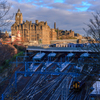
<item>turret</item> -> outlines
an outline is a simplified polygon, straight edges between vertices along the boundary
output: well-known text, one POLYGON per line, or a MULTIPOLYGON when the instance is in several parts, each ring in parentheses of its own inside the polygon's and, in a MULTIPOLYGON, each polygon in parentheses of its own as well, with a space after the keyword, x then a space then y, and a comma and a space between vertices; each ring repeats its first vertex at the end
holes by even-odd
POLYGON ((38 24, 38 20, 35 20, 35 23, 38 24))
POLYGON ((15 23, 16 21, 17 25, 22 24, 23 20, 23 17, 21 11, 20 13, 20 9, 18 9, 18 10, 15 17, 15 23))

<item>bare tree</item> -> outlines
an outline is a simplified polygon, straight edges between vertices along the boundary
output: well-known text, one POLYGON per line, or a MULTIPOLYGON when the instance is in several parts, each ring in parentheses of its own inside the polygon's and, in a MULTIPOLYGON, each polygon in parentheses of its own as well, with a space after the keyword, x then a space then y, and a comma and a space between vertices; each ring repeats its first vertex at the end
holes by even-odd
POLYGON ((100 53, 100 13, 98 12, 95 14, 93 14, 93 19, 90 19, 90 23, 88 25, 87 23, 88 29, 86 29, 88 30, 84 29, 87 34, 87 37, 91 37, 91 39, 87 38, 90 43, 91 43, 89 47, 89 49, 90 47, 92 51, 98 52, 99 55, 100 53))
POLYGON ((89 24, 85 24, 87 25, 87 29, 84 29, 86 33, 87 37, 87 39, 89 43, 87 47, 87 50, 89 50, 95 53, 91 53, 92 57, 91 55, 87 60, 88 63, 86 64, 84 64, 87 69, 86 68, 87 73, 84 75, 87 75, 87 80, 88 78, 87 82, 88 81, 86 85, 86 89, 87 93, 85 97, 86 97, 88 96, 90 92, 87 91, 91 89, 90 88, 94 83, 94 81, 98 80, 99 76, 98 74, 100 74, 100 13, 98 12, 97 12, 94 14, 93 12, 92 16, 93 14, 93 18, 89 20, 89 24))
MULTIPOLYGON (((7 28, 11 21, 11 20, 13 17, 13 15, 9 16, 9 11, 11 7, 11 3, 10 5, 6 0, 0 0, 0 28, 3 28, 4 26, 7 30, 7 28), (6 26, 7 26, 6 28, 5 26, 6 26)), ((15 53, 14 49, 15 51, 15 48, 14 48, 9 45, 1 45, 0 43, 0 68, 1 66, 4 62, 6 60, 12 57, 15 53)), ((4 35, 5 38, 10 36, 9 35, 6 30, 6 34, 1 35, 0 33, 0 35, 3 37, 4 35)))
POLYGON ((0 27, 6 26, 10 23, 12 18, 13 18, 13 14, 12 16, 8 16, 9 11, 11 6, 11 4, 10 4, 5 0, 0 0, 0 27))
POLYGON ((100 12, 96 12, 96 14, 91 14, 93 15, 93 19, 90 19, 90 23, 89 24, 85 24, 89 27, 86 29, 84 29, 88 37, 91 37, 91 39, 89 38, 87 38, 90 43, 87 47, 88 47, 88 49, 96 53, 95 54, 92 58, 93 58, 91 62, 92 62, 92 65, 91 65, 93 69, 91 73, 97 76, 98 76, 98 75, 100 72, 100 12))

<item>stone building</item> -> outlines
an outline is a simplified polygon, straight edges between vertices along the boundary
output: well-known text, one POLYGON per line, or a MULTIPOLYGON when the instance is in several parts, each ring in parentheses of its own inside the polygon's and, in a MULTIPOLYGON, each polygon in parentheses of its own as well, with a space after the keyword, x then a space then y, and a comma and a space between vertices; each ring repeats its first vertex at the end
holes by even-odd
POLYGON ((0 38, 5 39, 5 38, 9 38, 9 34, 6 30, 5 33, 3 31, 2 33, 0 29, 0 38))
POLYGON ((82 39, 83 37, 83 36, 77 33, 76 34, 75 32, 74 37, 78 39, 82 39))
POLYGON ((42 22, 44 21, 39 22, 38 20, 35 20, 35 23, 32 23, 32 21, 27 21, 27 19, 25 23, 23 20, 23 17, 21 11, 20 13, 20 9, 18 9, 18 11, 15 16, 15 22, 11 27, 11 36, 13 37, 15 36, 16 38, 19 31, 21 35, 21 39, 25 44, 25 42, 29 43, 33 42, 39 44, 39 43, 44 44, 50 44, 51 39, 52 40, 56 40, 57 38, 57 32, 56 34, 55 29, 51 29, 47 24, 47 22, 42 22))
POLYGON ((60 39, 65 39, 74 38, 74 31, 70 30, 70 31, 65 30, 67 31, 61 30, 60 31, 57 27, 57 38, 60 39))
POLYGON ((56 29, 57 33, 57 38, 60 39, 82 39, 83 37, 83 36, 77 33, 74 33, 74 31, 70 30, 69 31, 65 30, 66 31, 62 30, 59 30, 58 28, 56 29))

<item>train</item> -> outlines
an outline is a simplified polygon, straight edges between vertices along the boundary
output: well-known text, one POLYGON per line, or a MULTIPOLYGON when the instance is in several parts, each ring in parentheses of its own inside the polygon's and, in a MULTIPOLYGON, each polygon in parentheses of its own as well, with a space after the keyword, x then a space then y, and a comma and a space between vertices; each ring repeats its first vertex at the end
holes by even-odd
POLYGON ((78 77, 74 79, 70 88, 70 90, 79 91, 80 91, 85 84, 88 77, 88 75, 84 76, 82 76, 78 78, 78 77), (83 78, 82 79, 82 77, 83 77, 83 78))

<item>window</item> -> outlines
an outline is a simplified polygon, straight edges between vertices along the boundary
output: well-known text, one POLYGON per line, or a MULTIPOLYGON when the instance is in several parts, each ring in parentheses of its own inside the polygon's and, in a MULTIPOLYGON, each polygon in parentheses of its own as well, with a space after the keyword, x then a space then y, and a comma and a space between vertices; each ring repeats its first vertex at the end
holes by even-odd
POLYGON ((39 34, 37 34, 37 40, 39 40, 39 34))

